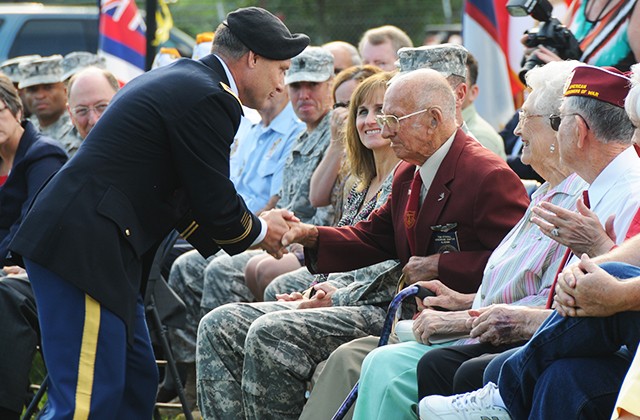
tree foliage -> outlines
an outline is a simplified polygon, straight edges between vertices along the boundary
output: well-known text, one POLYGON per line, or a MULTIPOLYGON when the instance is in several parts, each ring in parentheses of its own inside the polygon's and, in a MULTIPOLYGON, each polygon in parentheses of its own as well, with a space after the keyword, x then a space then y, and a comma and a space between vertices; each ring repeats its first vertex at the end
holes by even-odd
MULTIPOLYGON (((260 6, 279 16, 293 32, 303 32, 311 37, 312 44, 317 45, 333 40, 342 40, 356 44, 364 31, 370 28, 387 24, 392 24, 405 30, 417 45, 421 44, 425 34, 425 27, 429 25, 447 23, 443 9, 443 4, 446 0, 223 0, 167 0, 176 26, 193 36, 206 31, 213 31, 229 12, 239 7, 260 6)), ((452 22, 460 22, 464 0, 450 0, 452 12, 452 22)), ((51 4, 98 4, 90 0, 40 0, 41 2, 51 4)), ((145 10, 145 0, 135 0, 141 10, 145 10)))
MULTIPOLYGON (((176 25, 192 35, 200 32, 213 30, 228 12, 238 7, 251 6, 259 6, 267 9, 281 18, 293 32, 302 32, 309 35, 314 46, 333 40, 343 40, 356 44, 363 32, 369 28, 387 24, 395 25, 406 31, 416 44, 420 44, 424 37, 426 25, 445 23, 442 0, 263 0, 256 1, 242 0, 234 2, 218 2, 214 4, 200 0, 180 0, 170 6, 176 25)), ((460 22, 462 8, 462 0, 451 0, 453 22, 460 22)))

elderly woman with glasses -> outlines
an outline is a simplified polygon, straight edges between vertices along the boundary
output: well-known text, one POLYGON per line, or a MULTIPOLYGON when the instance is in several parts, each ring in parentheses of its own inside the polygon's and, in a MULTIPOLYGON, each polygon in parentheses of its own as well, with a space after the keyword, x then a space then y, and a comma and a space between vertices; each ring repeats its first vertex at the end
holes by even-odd
MULTIPOLYGON (((566 78, 579 63, 574 61, 553 63, 530 71, 526 77, 531 91, 520 112, 520 119, 514 133, 523 139, 522 162, 532 166, 546 181, 533 195, 527 212, 491 255, 484 271, 481 285, 477 294, 460 294, 446 287, 436 280, 428 283, 437 296, 426 298, 419 304, 424 311, 413 322, 413 337, 406 337, 407 342, 374 351, 364 361, 360 378, 360 396, 355 407, 354 418, 412 418, 411 406, 425 395, 450 395, 462 387, 474 388, 482 386, 482 371, 458 370, 464 362, 487 354, 498 353, 514 347, 530 337, 551 311, 545 308, 555 275, 562 262, 566 249, 556 238, 532 223, 533 210, 543 201, 575 213, 577 200, 588 185, 560 160, 557 136, 551 125, 550 115, 559 113, 566 78), (433 311, 438 308, 446 308, 451 312, 433 311)), ((586 230, 579 232, 591 238, 589 248, 581 242, 565 241, 575 252, 587 252, 595 244, 602 245, 604 253, 613 245, 594 215, 586 230)), ((579 236, 568 227, 561 236, 571 238, 579 236)), ((421 418, 442 418, 438 412, 421 418)), ((584 214, 592 215, 586 208, 584 214)))
POLYGON ((18 419, 23 406, 28 385, 31 362, 38 342, 38 329, 35 302, 29 283, 25 281, 24 270, 8 259, 8 245, 26 213, 33 198, 42 185, 53 174, 67 161, 67 155, 55 141, 40 134, 30 122, 23 120, 23 106, 17 92, 12 83, 6 76, 0 74, 0 156, 3 165, 7 165, 8 174, 1 179, 0 194, 0 263, 3 267, 0 280, 0 306, 2 310, 2 327, 0 331, 0 382, 12 385, 4 387, 6 392, 0 393, 0 419, 18 419), (3 277, 8 275, 14 276, 21 275, 23 279, 3 277))

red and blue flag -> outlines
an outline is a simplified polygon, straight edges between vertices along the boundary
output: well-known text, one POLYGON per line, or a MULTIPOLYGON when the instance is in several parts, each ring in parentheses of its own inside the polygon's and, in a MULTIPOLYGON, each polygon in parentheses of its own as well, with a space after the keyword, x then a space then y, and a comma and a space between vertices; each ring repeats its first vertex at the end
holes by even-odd
POLYGON ((146 42, 146 26, 134 0, 100 0, 99 43, 99 54, 105 57, 109 69, 122 81, 126 82, 144 72, 145 66, 146 42))
POLYGON ((515 110, 514 98, 518 96, 524 87, 518 78, 519 63, 523 52, 523 48, 520 39, 525 29, 531 28, 534 24, 533 20, 528 17, 511 18, 506 9, 507 0, 466 0, 464 8, 463 25, 463 33, 464 45, 475 57, 479 64, 478 85, 481 93, 475 103, 479 113, 498 130, 512 117, 515 110))

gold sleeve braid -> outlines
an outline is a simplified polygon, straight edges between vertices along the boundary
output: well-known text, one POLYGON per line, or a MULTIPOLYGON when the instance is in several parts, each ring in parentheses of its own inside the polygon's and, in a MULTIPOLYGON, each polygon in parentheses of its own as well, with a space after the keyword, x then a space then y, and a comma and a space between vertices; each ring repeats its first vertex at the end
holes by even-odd
POLYGON ((218 239, 214 238, 214 241, 219 244, 230 244, 237 243, 243 240, 248 236, 252 229, 253 223, 251 215, 247 212, 245 212, 241 219, 241 223, 245 231, 240 235, 234 238, 226 240, 218 239))

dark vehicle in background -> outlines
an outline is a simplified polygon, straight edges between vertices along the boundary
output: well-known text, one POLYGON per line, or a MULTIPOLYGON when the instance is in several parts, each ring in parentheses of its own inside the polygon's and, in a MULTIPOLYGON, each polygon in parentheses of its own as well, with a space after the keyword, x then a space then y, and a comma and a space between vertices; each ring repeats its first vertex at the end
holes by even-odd
MULTIPOLYGON (((20 3, 4 4, 0 3, 0 62, 10 58, 24 55, 37 54, 44 56, 55 54, 65 54, 75 51, 88 51, 96 54, 98 47, 98 6, 55 6, 36 3, 20 3)), ((182 56, 191 57, 195 42, 193 38, 176 28, 172 28, 169 40, 160 46, 165 47, 173 47, 178 49, 182 56)))

